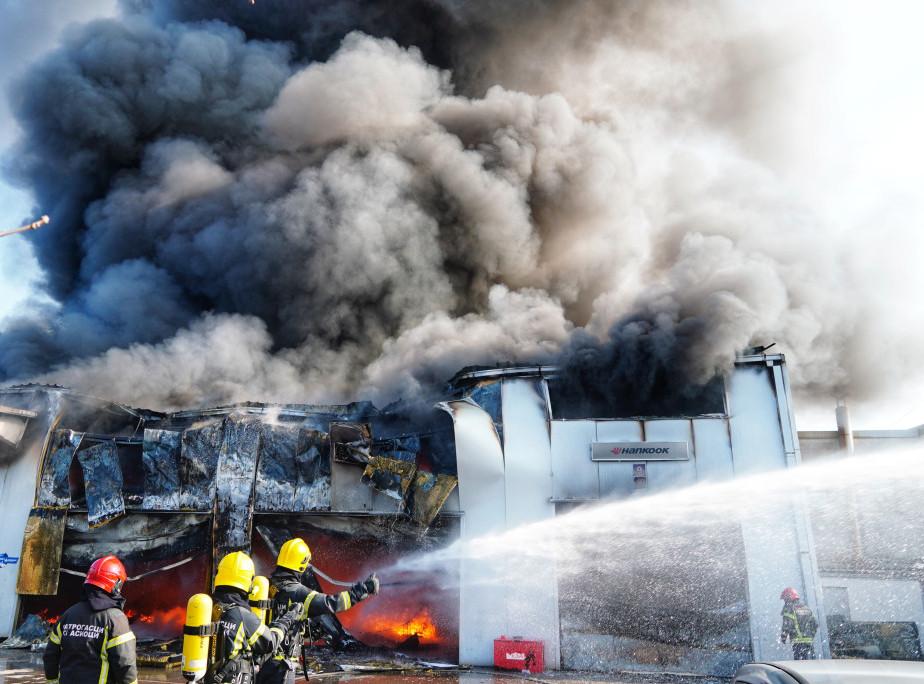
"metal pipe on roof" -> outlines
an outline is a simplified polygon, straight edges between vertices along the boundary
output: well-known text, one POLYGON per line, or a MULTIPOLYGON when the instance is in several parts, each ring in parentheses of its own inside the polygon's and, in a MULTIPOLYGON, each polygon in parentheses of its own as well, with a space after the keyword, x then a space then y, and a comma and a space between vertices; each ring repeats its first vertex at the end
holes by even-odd
POLYGON ((0 233, 0 237, 1 237, 29 230, 34 230, 43 225, 49 223, 50 219, 48 215, 43 215, 40 219, 29 224, 16 229, 0 233))

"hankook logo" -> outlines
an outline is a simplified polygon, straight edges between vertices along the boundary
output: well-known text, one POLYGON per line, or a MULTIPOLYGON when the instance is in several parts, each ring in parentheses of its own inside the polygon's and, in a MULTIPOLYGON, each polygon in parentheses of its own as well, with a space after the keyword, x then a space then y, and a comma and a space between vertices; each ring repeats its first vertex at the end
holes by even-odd
POLYGON ((592 447, 592 461, 599 461, 680 460, 690 460, 688 442, 593 442, 592 447))

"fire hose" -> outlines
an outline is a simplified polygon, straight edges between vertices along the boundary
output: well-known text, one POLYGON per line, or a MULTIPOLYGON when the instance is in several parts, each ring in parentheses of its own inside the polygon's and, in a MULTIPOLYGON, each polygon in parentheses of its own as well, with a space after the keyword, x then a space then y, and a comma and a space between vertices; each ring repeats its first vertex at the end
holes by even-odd
MULTIPOLYGON (((125 581, 133 581, 186 564, 196 558, 198 554, 189 557, 178 562, 132 577, 127 577, 125 581)), ((61 567, 60 572, 77 576, 86 577, 87 573, 73 570, 61 567)))

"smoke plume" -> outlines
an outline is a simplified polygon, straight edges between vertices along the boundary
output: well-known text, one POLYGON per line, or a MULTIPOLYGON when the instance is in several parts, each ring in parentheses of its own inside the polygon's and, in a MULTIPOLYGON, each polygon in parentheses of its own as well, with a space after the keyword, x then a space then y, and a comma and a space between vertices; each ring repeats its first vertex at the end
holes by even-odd
POLYGON ((6 157, 6 175, 34 189, 37 204, 53 221, 33 238, 48 292, 57 303, 5 321, 0 338, 0 380, 54 382, 146 408, 172 410, 245 400, 299 402, 425 397, 463 366, 504 362, 561 362, 576 368, 619 365, 622 380, 648 372, 676 380, 648 383, 652 392, 680 393, 730 368, 736 350, 773 341, 787 356, 794 386, 819 393, 861 392, 893 370, 882 360, 860 363, 875 314, 826 228, 780 179, 760 134, 773 135, 760 96, 778 85, 756 65, 771 63, 790 46, 786 39, 739 21, 734 8, 722 2, 603 1, 303 0, 134 0, 122 2, 120 16, 68 27, 59 48, 32 66, 9 93, 23 136, 6 157))

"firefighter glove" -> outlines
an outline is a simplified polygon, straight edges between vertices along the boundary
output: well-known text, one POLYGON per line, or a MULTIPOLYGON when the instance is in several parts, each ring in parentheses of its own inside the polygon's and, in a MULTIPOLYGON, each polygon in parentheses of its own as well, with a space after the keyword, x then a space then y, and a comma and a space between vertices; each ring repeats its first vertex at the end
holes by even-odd
POLYGON ((362 582, 358 582, 351 587, 351 592, 354 601, 361 601, 378 591, 379 582, 373 573, 369 578, 362 582))
POLYGON ((300 619, 304 612, 304 605, 301 603, 296 604, 282 616, 276 620, 276 624, 285 631, 287 631, 293 627, 300 619))

